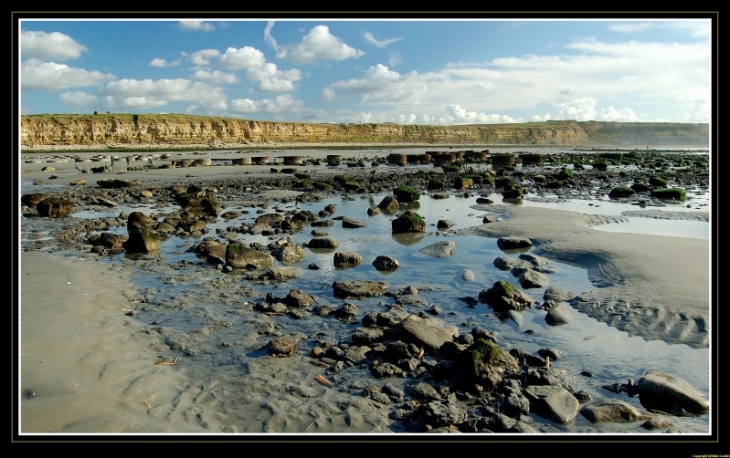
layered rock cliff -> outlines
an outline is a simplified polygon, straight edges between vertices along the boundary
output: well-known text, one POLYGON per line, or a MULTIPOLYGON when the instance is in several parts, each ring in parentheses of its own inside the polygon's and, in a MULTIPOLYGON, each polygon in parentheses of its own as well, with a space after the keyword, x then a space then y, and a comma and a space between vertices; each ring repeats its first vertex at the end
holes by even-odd
POLYGON ((303 144, 376 144, 475 145, 589 146, 678 146, 690 148, 709 148, 709 125, 682 123, 639 123, 555 121, 517 124, 442 126, 382 124, 316 124, 258 121, 228 118, 169 114, 97 114, 93 115, 21 115, 21 148, 47 145, 68 147, 81 146, 113 147, 209 145, 219 147, 240 145, 303 144))

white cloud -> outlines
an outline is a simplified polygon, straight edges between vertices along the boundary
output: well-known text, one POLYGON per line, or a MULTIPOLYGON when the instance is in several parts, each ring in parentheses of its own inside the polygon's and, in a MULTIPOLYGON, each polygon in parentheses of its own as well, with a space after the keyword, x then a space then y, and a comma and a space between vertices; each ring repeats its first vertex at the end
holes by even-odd
POLYGON ((276 41, 271 34, 271 30, 273 27, 275 23, 274 21, 269 21, 264 31, 264 39, 274 50, 274 51, 278 52, 278 45, 276 41))
POLYGON ((584 97, 566 103, 556 104, 557 107, 560 108, 560 118, 565 119, 580 121, 596 120, 596 114, 595 107, 597 102, 594 98, 584 97))
POLYGON ((220 51, 213 49, 205 49, 189 54, 183 52, 182 55, 189 57, 192 62, 197 65, 205 66, 210 64, 211 59, 218 57, 220 55, 220 51))
POLYGON ((276 56, 279 58, 286 58, 302 64, 307 63, 307 64, 325 60, 343 60, 351 58, 358 58, 365 54, 364 52, 351 47, 342 42, 339 38, 331 34, 328 27, 323 25, 318 25, 311 29, 309 33, 304 37, 300 43, 288 45, 280 49, 276 56))
POLYGON ((421 95, 428 91, 428 86, 424 81, 419 80, 416 72, 402 75, 381 64, 369 68, 363 78, 338 81, 329 85, 326 89, 329 96, 333 97, 336 89, 348 94, 361 94, 361 102, 377 102, 394 103, 409 97, 410 102, 417 103, 421 95))
POLYGON ((188 31, 200 31, 207 32, 215 30, 215 26, 211 23, 199 20, 183 20, 178 23, 178 28, 188 31))
POLYGON ((235 70, 264 65, 266 61, 264 54, 259 50, 250 46, 246 46, 242 48, 238 48, 229 47, 219 58, 220 65, 225 68, 231 70, 235 70))
POLYGON ((297 69, 293 69, 286 71, 282 71, 278 70, 276 65, 272 63, 267 63, 263 65, 249 68, 246 72, 249 79, 259 81, 259 90, 265 92, 282 92, 294 90, 295 88, 293 82, 301 80, 301 72, 297 69))
POLYGON ((445 124, 449 125, 458 124, 475 124, 512 123, 517 122, 520 120, 505 115, 493 114, 488 114, 481 112, 469 111, 458 105, 449 105, 446 114, 438 118, 438 124, 445 124))
POLYGON ((608 28, 613 31, 623 33, 631 33, 640 32, 652 28, 653 23, 649 22, 641 21, 643 22, 625 22, 610 24, 608 28))
POLYGON ((324 88, 320 96, 320 100, 325 101, 332 101, 336 98, 336 94, 334 90, 332 88, 328 87, 324 88))
POLYGON ((54 62, 43 62, 37 59, 31 59, 21 64, 21 73, 20 77, 22 89, 57 90, 65 89, 75 87, 84 87, 97 85, 116 78, 113 74, 107 74, 97 71, 88 71, 83 69, 70 67, 64 64, 58 64, 54 62))
POLYGON ((106 95, 105 101, 109 107, 120 108, 153 108, 166 105, 171 102, 188 101, 193 101, 205 107, 211 107, 220 106, 225 103, 226 97, 221 88, 201 82, 191 82, 186 79, 179 78, 175 79, 144 80, 124 79, 112 82, 102 89, 102 93, 106 95))
POLYGON ((80 57, 82 52, 87 52, 86 47, 67 35, 57 32, 48 33, 40 31, 22 31, 20 36, 21 54, 21 59, 26 59, 33 58, 59 60, 61 61, 80 57))
POLYGON ((392 52, 389 57, 389 65, 390 67, 394 67, 398 65, 403 62, 402 55, 398 52, 392 52))
POLYGON ((194 79, 217 85, 224 84, 234 84, 240 81, 239 80, 238 77, 234 74, 218 71, 207 71, 202 69, 196 71, 191 75, 194 79))
POLYGON ((550 114, 548 113, 544 114, 546 115, 535 115, 531 117, 531 121, 537 122, 538 121, 547 121, 551 119, 552 119, 550 114))
POLYGON ((75 92, 64 92, 59 95, 61 101, 68 105, 73 106, 78 108, 87 105, 94 103, 99 99, 94 95, 79 91, 75 92))
POLYGON ((179 60, 171 62, 168 62, 164 59, 159 58, 155 58, 151 61, 150 61, 149 65, 155 67, 164 68, 179 65, 180 61, 179 60))
POLYGON ((299 112, 303 109, 304 105, 302 101, 295 99, 288 94, 284 94, 271 99, 254 100, 246 98, 242 99, 236 99, 231 101, 230 106, 231 111, 235 113, 244 114, 256 113, 269 114, 294 113, 299 112))
POLYGON ((394 38, 383 40, 379 40, 374 37, 371 32, 364 32, 363 36, 367 42, 375 46, 380 48, 384 48, 393 43, 402 40, 402 38, 394 38))
POLYGON ((620 110, 615 109, 612 105, 608 107, 600 110, 597 120, 606 121, 612 121, 619 122, 617 121, 628 122, 634 122, 639 120, 639 118, 633 110, 627 107, 620 110))

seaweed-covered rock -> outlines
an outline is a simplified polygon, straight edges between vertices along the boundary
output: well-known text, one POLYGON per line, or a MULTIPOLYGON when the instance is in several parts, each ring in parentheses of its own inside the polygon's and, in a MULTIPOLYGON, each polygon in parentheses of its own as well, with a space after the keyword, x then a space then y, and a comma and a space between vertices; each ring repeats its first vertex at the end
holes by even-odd
POLYGON ((492 288, 482 290, 479 294, 479 298, 480 302, 485 303, 491 307, 496 312, 505 312, 509 310, 521 311, 532 306, 532 299, 522 291, 508 282, 500 280, 494 283, 492 288))

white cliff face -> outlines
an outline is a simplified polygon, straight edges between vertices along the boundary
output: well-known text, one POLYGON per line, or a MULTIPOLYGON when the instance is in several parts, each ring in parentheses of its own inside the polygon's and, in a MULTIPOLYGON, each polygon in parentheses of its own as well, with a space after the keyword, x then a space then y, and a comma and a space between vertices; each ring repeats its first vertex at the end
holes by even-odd
POLYGON ((438 126, 382 124, 315 124, 259 121, 171 114, 167 115, 100 114, 96 115, 39 115, 21 116, 21 146, 28 147, 43 145, 74 146, 134 145, 173 145, 177 146, 206 144, 221 145, 301 143, 343 143, 358 144, 381 143, 458 144, 466 145, 495 144, 561 146, 590 145, 687 145, 693 147, 709 147, 709 126, 704 124, 660 123, 615 123, 562 121, 500 125, 438 126))

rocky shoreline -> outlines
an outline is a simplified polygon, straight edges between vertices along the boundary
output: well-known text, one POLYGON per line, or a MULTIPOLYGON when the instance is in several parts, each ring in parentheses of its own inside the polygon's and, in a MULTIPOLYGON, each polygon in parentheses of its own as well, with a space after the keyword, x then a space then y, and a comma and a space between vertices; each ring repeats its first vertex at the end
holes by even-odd
MULTIPOLYGON (((252 331, 246 345, 259 345, 257 356, 290 361, 288 370, 306 372, 308 378, 317 369, 316 384, 295 384, 302 397, 316 399, 326 390, 337 391, 349 406, 356 405, 365 430, 409 432, 516 433, 558 432, 581 416, 591 423, 639 423, 646 432, 683 433, 671 420, 677 417, 707 415, 711 406, 699 390, 674 375, 648 371, 641 379, 618 380, 601 388, 614 395, 604 396, 588 383, 591 373, 571 374, 555 363, 566 357, 559 349, 545 347, 535 352, 501 348, 499 336, 477 325, 464 333, 440 320, 437 306, 413 314, 407 305, 419 302, 419 287, 390 290, 385 282, 359 281, 333 283, 334 295, 347 301, 338 307, 319 303, 310 292, 287 288, 287 279, 296 278, 296 270, 286 266, 302 261, 301 251, 327 241, 326 228, 315 223, 325 221, 359 224, 336 215, 336 208, 324 208, 317 214, 294 209, 281 213, 271 206, 318 201, 328 196, 388 193, 394 194, 368 210, 401 215, 393 224, 394 232, 416 233, 426 231, 407 210, 409 197, 401 192, 483 195, 500 194, 517 206, 525 194, 557 193, 567 197, 600 187, 605 193, 624 192, 624 199, 640 199, 642 209, 662 205, 662 190, 689 187, 710 188, 707 161, 678 153, 670 156, 599 157, 588 164, 550 170, 506 167, 481 170, 476 164, 412 171, 407 168, 378 174, 367 168, 339 169, 334 172, 321 165, 306 169, 280 169, 245 177, 221 176, 203 179, 195 173, 164 178, 163 183, 146 182, 144 172, 129 178, 98 178, 96 187, 81 184, 22 195, 23 252, 39 251, 83 253, 87 256, 102 257, 123 253, 136 260, 137 267, 155 269, 160 244, 173 236, 203 239, 193 247, 196 255, 214 269, 244 277, 248 282, 278 285, 283 292, 237 305, 237 315, 250 317, 252 331), (270 245, 246 245, 209 232, 206 224, 228 216, 219 202, 243 202, 263 210, 260 217, 231 231, 240 234, 262 234, 272 236, 270 245), (331 319, 357 325, 347 337, 337 340, 277 330, 272 321, 280 315, 298 320, 331 319), (151 218, 137 212, 112 218, 68 221, 69 212, 138 203, 180 207, 180 211, 151 218), (395 302, 387 311, 360 313, 355 302, 359 297, 389 297, 395 302), (312 229, 313 241, 303 246, 292 243, 290 235, 312 229), (603 166, 624 161, 639 165, 633 171, 615 171, 603 166), (108 234, 109 228, 127 227, 127 236, 108 234), (638 397, 641 409, 618 396, 638 397), (32 234, 52 234, 34 241, 32 234)), ((540 307, 557 324, 566 319, 565 306, 591 302, 588 298, 554 287, 537 301, 519 288, 499 282, 486 286, 479 297, 458 298, 468 304, 483 304, 507 317, 528 307, 540 307)), ((183 360, 202 356, 194 335, 167 334, 164 326, 157 329, 162 346, 181 356, 159 360, 160 365, 178 365, 183 360)), ((548 259, 526 254, 505 262, 505 268, 514 272, 521 282, 538 281, 548 259)), ((700 348, 709 345, 709 329, 663 334, 700 348)), ((501 236, 497 243, 506 251, 533 244, 529 236, 501 236)), ((131 295, 139 304, 129 315, 148 312, 157 295, 131 295)), ((208 323, 203 334, 230 327, 232 322, 208 323)), ((362 262, 355 253, 345 253, 339 263, 357 265, 362 262)), ((382 269, 397 268, 397 260, 381 258, 382 269)), ((706 319, 692 310, 686 320, 706 319)))

